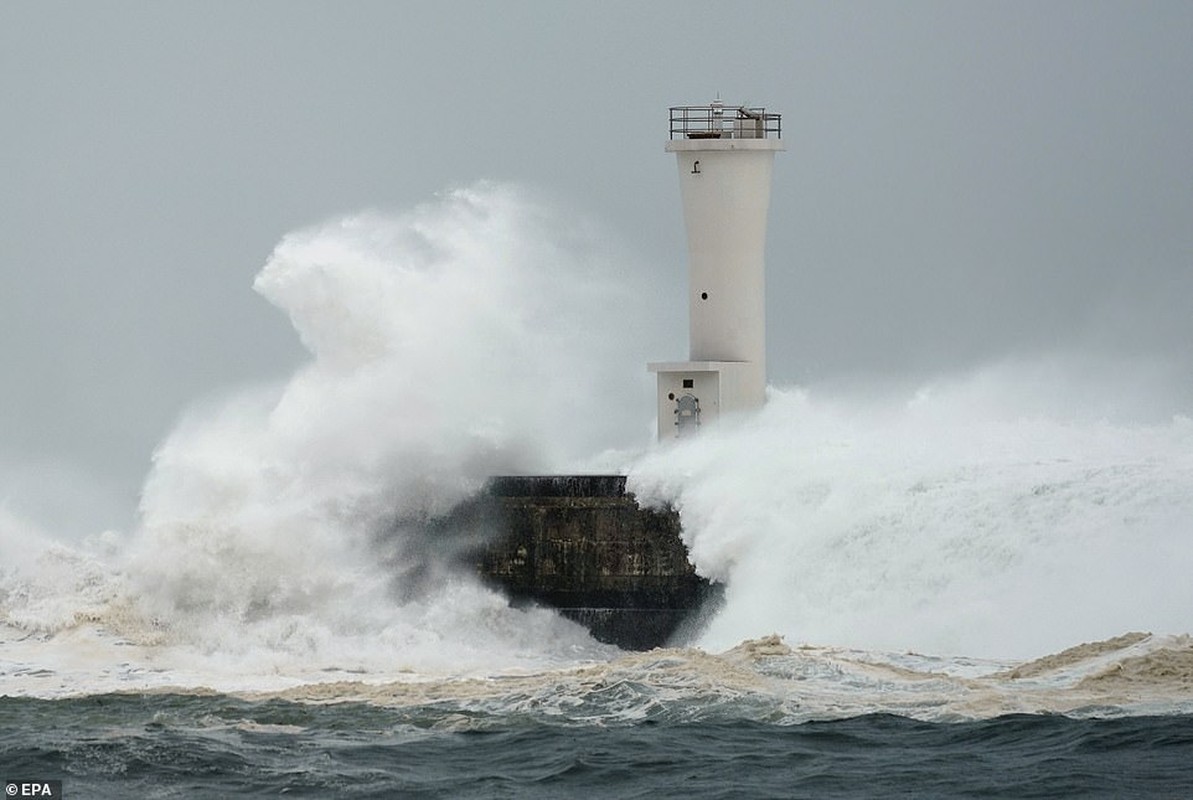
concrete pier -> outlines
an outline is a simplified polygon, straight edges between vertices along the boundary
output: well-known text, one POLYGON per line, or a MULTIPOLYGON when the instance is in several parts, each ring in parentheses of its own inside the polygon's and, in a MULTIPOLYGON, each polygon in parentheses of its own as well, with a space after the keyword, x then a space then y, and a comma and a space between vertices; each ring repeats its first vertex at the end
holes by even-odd
POLYGON ((508 595, 513 603, 535 603, 557 609, 564 616, 586 626, 597 640, 639 651, 681 641, 699 619, 701 609, 720 600, 720 587, 695 574, 680 535, 680 520, 676 510, 641 508, 625 487, 625 477, 618 475, 497 476, 489 481, 482 501, 495 532, 477 558, 477 567, 483 579, 508 595))

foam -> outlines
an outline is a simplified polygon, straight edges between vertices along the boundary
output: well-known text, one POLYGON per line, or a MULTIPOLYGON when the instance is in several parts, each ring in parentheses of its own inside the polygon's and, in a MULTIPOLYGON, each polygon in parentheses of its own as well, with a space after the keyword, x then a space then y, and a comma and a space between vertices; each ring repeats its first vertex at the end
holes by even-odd
POLYGON ((1129 672, 1141 663, 1168 664, 1187 661, 1188 640, 1136 635, 1088 645, 1083 657, 1074 650, 1064 657, 1069 669, 1046 680, 1024 681, 1014 678, 1004 664, 990 662, 976 675, 970 663, 934 659, 930 669, 916 668, 898 654, 806 645, 794 649, 774 635, 744 642, 717 655, 697 649, 669 649, 622 656, 613 660, 542 672, 450 680, 352 681, 300 686, 274 693, 248 695, 249 699, 280 697, 291 701, 319 703, 352 701, 398 709, 432 708, 447 719, 459 717, 463 727, 479 727, 514 714, 579 723, 632 724, 646 720, 695 722, 727 718, 786 724, 889 712, 928 721, 961 721, 1017 713, 1062 713, 1077 716, 1118 716, 1135 713, 1186 713, 1193 708, 1193 696, 1184 673, 1170 680, 1153 668, 1150 680, 1123 685, 1104 676, 1129 672))

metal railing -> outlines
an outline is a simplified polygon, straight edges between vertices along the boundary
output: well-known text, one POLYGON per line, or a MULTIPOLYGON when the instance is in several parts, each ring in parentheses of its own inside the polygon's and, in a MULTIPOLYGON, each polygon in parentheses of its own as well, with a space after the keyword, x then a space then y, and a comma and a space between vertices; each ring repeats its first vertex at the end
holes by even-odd
POLYGON ((670 108, 670 138, 705 139, 752 139, 769 138, 773 134, 775 138, 781 138, 781 114, 768 112, 763 107, 726 106, 718 101, 709 104, 697 106, 678 106, 670 108))

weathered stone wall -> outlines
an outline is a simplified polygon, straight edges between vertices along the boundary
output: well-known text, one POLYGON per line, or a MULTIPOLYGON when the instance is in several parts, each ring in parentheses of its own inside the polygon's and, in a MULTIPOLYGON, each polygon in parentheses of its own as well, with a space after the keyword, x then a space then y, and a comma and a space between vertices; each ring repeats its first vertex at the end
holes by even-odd
POLYGON ((596 638, 631 649, 643 649, 664 644, 717 590, 695 573, 681 538, 679 514, 672 509, 641 509, 632 494, 625 493, 625 476, 599 476, 508 476, 491 479, 483 501, 495 531, 480 554, 478 567, 482 577, 505 592, 515 602, 532 602, 550 606, 590 628, 596 638))

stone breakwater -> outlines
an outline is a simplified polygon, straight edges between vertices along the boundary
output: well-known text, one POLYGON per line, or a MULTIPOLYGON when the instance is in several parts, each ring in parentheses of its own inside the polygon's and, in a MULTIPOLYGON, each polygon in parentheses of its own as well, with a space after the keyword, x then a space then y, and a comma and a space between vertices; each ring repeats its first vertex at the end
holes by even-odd
POLYGON ((642 508, 626 489, 624 475, 553 475, 549 476, 503 476, 493 478, 464 514, 491 528, 483 549, 473 555, 483 580, 501 589, 516 604, 537 604, 558 609, 562 615, 587 627, 596 639, 632 650, 644 650, 685 639, 698 626, 702 610, 718 600, 720 587, 697 575, 682 540, 679 513, 671 508, 642 508))

